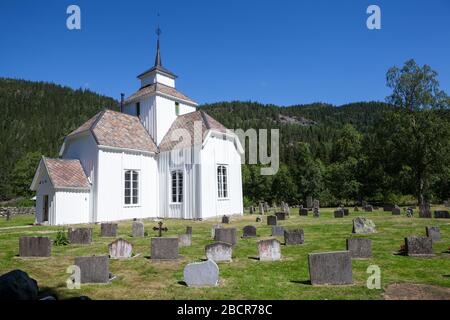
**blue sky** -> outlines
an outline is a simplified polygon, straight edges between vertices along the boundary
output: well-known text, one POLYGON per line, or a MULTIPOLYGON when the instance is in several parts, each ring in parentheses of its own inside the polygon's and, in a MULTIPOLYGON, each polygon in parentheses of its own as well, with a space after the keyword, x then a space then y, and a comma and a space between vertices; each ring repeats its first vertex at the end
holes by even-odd
POLYGON ((337 105, 356 101, 383 100, 389 92, 385 85, 385 72, 393 65, 399 66, 412 57, 420 64, 428 64, 439 73, 440 86, 450 95, 450 1, 442 0, 419 1, 415 0, 378 1, 350 0, 334 1, 316 0, 305 1, 219 0, 144 0, 113 1, 99 0, 55 0, 51 1, 15 0, 0 0, 0 76, 53 82, 77 88, 82 87, 119 99, 120 91, 129 95, 138 89, 139 83, 135 76, 153 65, 156 42, 157 11, 160 11, 162 61, 164 66, 178 75, 177 88, 200 103, 235 100, 248 100, 285 105, 325 102, 337 105), (367 8, 371 3, 381 6, 382 30, 370 30, 366 28, 367 8), (81 30, 70 31, 66 27, 66 9, 71 3, 81 7, 81 30))

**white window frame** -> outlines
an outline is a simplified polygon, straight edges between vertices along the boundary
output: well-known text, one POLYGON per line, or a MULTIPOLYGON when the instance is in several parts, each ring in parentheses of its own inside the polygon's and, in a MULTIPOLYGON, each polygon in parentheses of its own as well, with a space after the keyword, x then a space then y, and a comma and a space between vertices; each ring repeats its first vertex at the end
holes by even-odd
POLYGON ((216 167, 216 175, 217 181, 216 179, 217 187, 217 196, 219 200, 228 200, 230 192, 229 187, 229 166, 225 164, 218 164, 216 167), (225 170, 225 175, 223 175, 223 169, 219 171, 222 168, 226 169, 225 170))
POLYGON ((182 204, 184 200, 184 171, 180 169, 175 169, 170 171, 170 203, 173 204, 182 204), (175 186, 174 188, 173 181, 173 174, 176 174, 175 181, 175 186), (175 191, 175 195, 176 201, 173 201, 174 193, 174 189, 175 191), (181 174, 181 178, 180 180, 180 176, 181 174), (180 183, 181 181, 181 185, 180 187, 180 183), (180 202, 180 198, 181 196, 181 200, 180 202))
POLYGON ((129 207, 140 206, 140 201, 141 197, 140 192, 141 183, 140 174, 140 170, 134 169, 125 169, 123 172, 123 203, 125 207, 129 207), (130 187, 126 189, 126 181, 127 183, 126 176, 127 172, 130 172, 130 187), (126 190, 130 188, 130 195, 128 196, 130 199, 130 203, 126 203, 126 197, 127 199, 126 190), (136 181, 133 178, 133 174, 136 173, 137 177, 136 181), (133 182, 137 182, 137 187, 135 188, 133 186, 133 182), (135 203, 133 202, 135 197, 137 198, 137 202, 135 203), (136 193, 133 192, 136 188, 136 193))

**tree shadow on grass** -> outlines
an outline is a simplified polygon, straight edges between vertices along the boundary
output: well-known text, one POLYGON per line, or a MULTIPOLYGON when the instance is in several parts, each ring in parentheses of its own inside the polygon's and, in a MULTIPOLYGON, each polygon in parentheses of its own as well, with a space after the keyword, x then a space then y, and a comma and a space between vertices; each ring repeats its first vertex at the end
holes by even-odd
POLYGON ((255 256, 249 256, 248 259, 259 261, 260 260, 259 257, 255 256))
POLYGON ((187 287, 187 285, 185 281, 178 281, 177 283, 182 286, 183 286, 187 287))

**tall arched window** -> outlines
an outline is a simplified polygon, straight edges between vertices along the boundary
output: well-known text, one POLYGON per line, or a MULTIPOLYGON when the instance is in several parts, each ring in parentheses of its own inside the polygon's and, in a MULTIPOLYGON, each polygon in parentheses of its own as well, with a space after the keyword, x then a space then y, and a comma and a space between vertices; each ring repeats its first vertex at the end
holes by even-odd
POLYGON ((183 171, 179 170, 177 170, 171 172, 171 181, 172 195, 171 200, 172 198, 172 203, 182 203, 183 201, 183 171))
POLYGON ((125 205, 135 205, 139 203, 139 172, 135 170, 126 170, 124 176, 124 201, 125 205))
POLYGON ((227 170, 227 166, 223 165, 219 165, 217 168, 217 172, 218 190, 218 197, 221 198, 228 198, 228 187, 227 170))

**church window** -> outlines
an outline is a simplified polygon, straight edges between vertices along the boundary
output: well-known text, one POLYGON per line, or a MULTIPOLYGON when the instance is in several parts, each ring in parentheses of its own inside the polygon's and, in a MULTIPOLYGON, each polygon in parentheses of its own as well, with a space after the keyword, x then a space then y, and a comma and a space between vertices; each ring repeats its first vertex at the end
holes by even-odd
POLYGON ((176 116, 179 116, 180 112, 180 107, 178 102, 175 102, 175 110, 176 116))
POLYGON ((183 172, 180 170, 175 170, 177 171, 172 171, 171 175, 171 179, 172 185, 171 183, 172 193, 172 203, 179 203, 183 202, 183 172))
POLYGON ((223 165, 219 165, 217 168, 217 172, 218 190, 218 197, 221 198, 228 198, 228 187, 227 170, 227 166, 223 165))
POLYGON ((139 172, 135 170, 126 170, 125 172, 124 183, 125 181, 124 188, 124 201, 125 205, 135 205, 139 203, 139 172))
POLYGON ((141 112, 140 103, 141 102, 137 102, 136 105, 136 116, 139 117, 140 117, 141 112))

